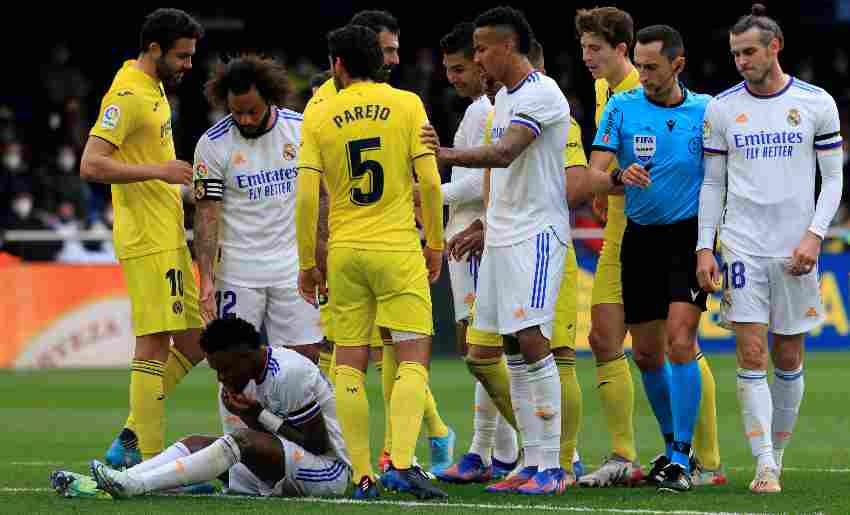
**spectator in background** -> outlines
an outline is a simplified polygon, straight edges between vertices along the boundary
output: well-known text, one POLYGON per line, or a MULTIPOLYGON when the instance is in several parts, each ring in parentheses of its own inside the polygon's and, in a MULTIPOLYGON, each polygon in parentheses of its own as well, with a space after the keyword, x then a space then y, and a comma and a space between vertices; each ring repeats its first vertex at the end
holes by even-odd
MULTIPOLYGON (((11 206, 11 214, 6 225, 7 230, 45 230, 49 228, 43 222, 33 215, 33 209, 34 199, 29 189, 17 189, 13 195, 11 206)), ((28 261, 49 261, 53 260, 61 248, 61 242, 11 242, 7 241, 3 247, 4 251, 28 261)))
POLYGON ((79 161, 77 152, 72 145, 66 143, 58 147, 48 159, 48 163, 41 166, 36 173, 36 182, 41 192, 43 203, 39 206, 48 212, 56 213, 62 200, 66 200, 72 203, 77 217, 82 220, 88 220, 92 192, 87 183, 83 181, 79 175, 79 161))

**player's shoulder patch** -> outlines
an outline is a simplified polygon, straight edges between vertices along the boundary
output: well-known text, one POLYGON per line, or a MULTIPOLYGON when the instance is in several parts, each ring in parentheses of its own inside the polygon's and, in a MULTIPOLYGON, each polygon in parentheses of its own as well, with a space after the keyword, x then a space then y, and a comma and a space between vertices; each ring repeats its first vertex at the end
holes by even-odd
POLYGON ((114 130, 120 121, 121 113, 120 107, 116 104, 109 104, 103 111, 100 123, 100 128, 108 130, 114 130))

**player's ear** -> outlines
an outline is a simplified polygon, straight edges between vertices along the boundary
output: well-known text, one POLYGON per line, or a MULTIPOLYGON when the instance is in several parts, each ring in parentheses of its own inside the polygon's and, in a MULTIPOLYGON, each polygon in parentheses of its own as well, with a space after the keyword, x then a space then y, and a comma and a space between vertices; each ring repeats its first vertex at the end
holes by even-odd
POLYGON ((674 59, 672 64, 674 73, 678 74, 682 73, 685 67, 686 62, 686 58, 683 56, 679 56, 674 59))
POLYGON ((628 48, 626 44, 622 42, 617 44, 614 49, 616 53, 621 56, 628 56, 628 48))
POLYGON ((151 42, 147 49, 148 53, 155 59, 158 59, 162 57, 163 53, 162 49, 159 43, 155 42, 151 42))

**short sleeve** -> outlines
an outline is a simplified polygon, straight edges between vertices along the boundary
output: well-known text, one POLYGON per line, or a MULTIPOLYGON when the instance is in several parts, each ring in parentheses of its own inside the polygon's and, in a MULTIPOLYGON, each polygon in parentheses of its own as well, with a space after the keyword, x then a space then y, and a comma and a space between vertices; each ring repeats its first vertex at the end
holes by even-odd
POLYGON ((571 117, 566 147, 564 150, 564 168, 568 168, 574 166, 582 166, 587 167, 588 164, 582 141, 582 135, 581 128, 575 120, 571 117))
POLYGON ((134 132, 139 122, 139 105, 141 101, 132 89, 117 89, 109 91, 102 101, 97 120, 90 132, 91 136, 96 136, 109 142, 119 148, 128 136, 134 132))
POLYGON ((593 150, 600 150, 617 153, 620 145, 620 133, 623 121, 623 112, 615 95, 609 100, 601 116, 594 141, 592 146, 593 150))
POLYGON ((411 94, 412 124, 410 131, 410 138, 411 159, 416 159, 428 155, 434 155, 434 151, 425 145, 422 141, 420 133, 423 126, 430 124, 428 117, 421 100, 418 96, 411 94))
MULTIPOLYGON (((569 106, 564 98, 555 98, 555 91, 541 86, 533 88, 527 94, 521 90, 515 94, 519 95, 513 106, 513 112, 510 120, 510 124, 518 124, 528 127, 536 136, 540 136, 545 127, 558 122, 569 116, 569 106)), ((537 85, 533 83, 529 86, 537 85)))
POLYGON ((315 116, 306 117, 301 127, 301 139, 298 163, 298 169, 310 169, 322 173, 324 169, 320 148, 317 138, 316 131, 315 116))
POLYGON ((843 142, 840 131, 840 121, 838 109, 835 100, 827 94, 823 94, 824 100, 824 106, 817 121, 817 125, 815 129, 814 144, 815 149, 819 151, 833 150, 842 146, 843 142))
POLYGON ((728 151, 728 147, 725 135, 726 133, 725 122, 721 106, 715 98, 709 101, 706 109, 703 122, 703 153, 706 155, 726 155, 728 151))
POLYGON ((221 201, 224 193, 225 169, 226 160, 222 157, 220 148, 205 135, 197 143, 194 156, 193 171, 195 198, 198 201, 206 200, 221 201))

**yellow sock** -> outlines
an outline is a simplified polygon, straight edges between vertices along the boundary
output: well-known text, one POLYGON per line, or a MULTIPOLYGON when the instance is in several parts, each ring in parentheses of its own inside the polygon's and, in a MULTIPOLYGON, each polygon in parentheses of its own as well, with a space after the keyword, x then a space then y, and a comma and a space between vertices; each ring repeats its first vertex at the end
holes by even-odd
POLYGON ((720 467, 720 456, 717 427, 716 406, 716 387, 715 380, 708 362, 701 351, 697 357, 702 383, 702 391, 700 405, 693 438, 693 447, 695 456, 705 468, 715 470, 720 467))
POLYGON ((383 343, 382 361, 374 363, 376 368, 381 377, 384 406, 384 419, 385 425, 383 450, 389 452, 392 447, 392 428, 390 404, 397 368, 397 363, 395 359, 394 346, 391 344, 383 343))
POLYGON ((319 355, 319 359, 318 366, 321 372, 327 377, 331 377, 331 365, 333 357, 333 351, 321 350, 319 355))
POLYGON ((399 469, 406 469, 411 467, 421 426, 428 382, 428 370, 419 363, 406 361, 399 364, 397 379, 393 388, 391 403, 391 410, 393 433, 393 445, 391 451, 391 458, 394 466, 399 469))
POLYGON ((130 418, 128 422, 138 438, 138 445, 144 461, 162 452, 164 443, 164 419, 165 395, 163 389, 163 377, 165 366, 164 362, 153 360, 139 360, 133 359, 131 367, 130 396, 130 418))
POLYGON ((467 357, 465 361, 472 375, 480 381, 487 391, 500 413, 515 430, 517 427, 510 395, 510 382, 506 362, 503 357, 476 360, 467 357))
POLYGON ((628 361, 625 355, 621 355, 613 360, 602 363, 597 363, 597 385, 609 432, 612 438, 612 452, 617 455, 629 461, 634 461, 637 457, 635 442, 633 421, 634 399, 634 387, 628 361))
POLYGON ((371 456, 369 426, 369 404, 365 384, 365 374, 359 370, 345 365, 335 366, 337 403, 337 414, 344 440, 352 462, 353 472, 352 479, 355 484, 364 476, 374 477, 371 461, 371 456))
POLYGON ((195 365, 187 358, 175 347, 171 345, 169 356, 166 362, 163 377, 163 390, 166 396, 173 392, 177 384, 190 372, 195 365))
POLYGON ((576 449, 582 414, 582 395, 580 386, 577 379, 575 358, 555 357, 556 365, 558 369, 561 383, 562 407, 562 417, 561 440, 560 462, 565 471, 573 472, 572 466, 573 456, 576 449))
POLYGON ((426 386, 426 394, 424 411, 423 416, 423 420, 427 428, 429 438, 441 438, 446 437, 449 433, 449 429, 442 419, 439 413, 436 401, 433 396, 430 387, 426 386))

